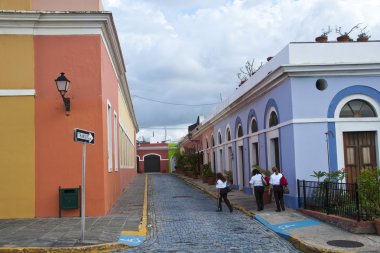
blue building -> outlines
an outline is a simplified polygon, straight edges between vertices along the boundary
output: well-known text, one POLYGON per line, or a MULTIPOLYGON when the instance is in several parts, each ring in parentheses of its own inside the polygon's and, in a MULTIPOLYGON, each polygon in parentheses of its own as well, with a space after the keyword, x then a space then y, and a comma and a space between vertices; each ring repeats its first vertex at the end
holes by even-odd
MULTIPOLYGON (((285 197, 286 204, 291 207, 297 207, 297 179, 314 180, 311 176, 314 170, 335 171, 343 168, 347 171, 346 182, 355 182, 362 167, 379 167, 380 97, 380 41, 365 42, 294 43, 289 44, 261 68, 242 85, 192 132, 192 138, 198 138, 203 141, 203 154, 211 154, 211 158, 204 159, 205 163, 209 160, 217 171, 233 170, 234 184, 239 189, 251 194, 249 182, 253 165, 258 165, 269 170, 276 165, 289 180, 290 194, 285 197)), ((186 144, 186 136, 181 144, 186 144)))

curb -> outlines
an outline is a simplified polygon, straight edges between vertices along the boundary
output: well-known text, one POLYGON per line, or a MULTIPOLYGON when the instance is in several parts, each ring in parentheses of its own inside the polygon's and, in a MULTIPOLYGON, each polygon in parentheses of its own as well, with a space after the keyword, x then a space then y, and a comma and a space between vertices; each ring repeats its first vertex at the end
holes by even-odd
MULTIPOLYGON (((256 214, 253 212, 249 211, 242 207, 238 205, 231 202, 234 208, 242 212, 246 215, 255 219, 265 226, 270 229, 277 234, 282 237, 289 241, 294 247, 306 253, 354 253, 351 251, 343 251, 328 249, 311 245, 300 239, 297 236, 287 235, 280 233, 279 232, 272 229, 258 219, 256 218, 256 214)), ((173 174, 172 174, 179 178, 180 178, 187 183, 200 190, 206 193, 215 198, 217 198, 217 196, 213 193, 200 186, 199 186, 188 179, 179 175, 173 174)))
POLYGON ((133 248, 130 246, 118 243, 107 243, 105 244, 100 244, 88 246, 72 247, 16 247, 18 248, 4 247, 0 248, 0 253, 26 253, 24 252, 33 253, 62 253, 81 252, 94 253, 99 252, 104 253, 102 252, 107 252, 133 248))

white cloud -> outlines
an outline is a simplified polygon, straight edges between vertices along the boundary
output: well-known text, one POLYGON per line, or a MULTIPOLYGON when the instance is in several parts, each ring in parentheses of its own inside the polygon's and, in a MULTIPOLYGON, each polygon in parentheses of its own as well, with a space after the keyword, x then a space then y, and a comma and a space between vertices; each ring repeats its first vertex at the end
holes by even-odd
MULTIPOLYGON (((236 75, 247 60, 255 59, 257 66, 269 56, 275 55, 291 41, 311 41, 330 25, 334 30, 329 36, 329 40, 336 40, 335 26, 342 26, 342 30, 348 30, 358 23, 365 23, 374 40, 380 38, 380 2, 376 0, 290 0, 272 1, 250 0, 195 0, 189 1, 167 0, 105 0, 105 9, 113 12, 124 54, 131 93, 158 100, 181 103, 210 103, 219 101, 220 92, 224 98, 230 95, 237 86, 238 80, 236 75)), ((178 107, 140 100, 135 98, 134 103, 138 121, 141 126, 188 124, 194 123, 199 113, 207 114, 211 107, 178 107)), ((359 31, 352 32, 353 39, 359 31)))

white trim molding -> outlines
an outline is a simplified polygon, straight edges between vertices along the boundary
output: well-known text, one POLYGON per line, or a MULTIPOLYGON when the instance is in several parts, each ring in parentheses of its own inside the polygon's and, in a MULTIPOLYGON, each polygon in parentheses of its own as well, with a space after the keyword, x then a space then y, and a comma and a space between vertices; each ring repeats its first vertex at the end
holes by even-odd
POLYGON ((0 89, 0 96, 35 96, 36 94, 35 89, 0 89))

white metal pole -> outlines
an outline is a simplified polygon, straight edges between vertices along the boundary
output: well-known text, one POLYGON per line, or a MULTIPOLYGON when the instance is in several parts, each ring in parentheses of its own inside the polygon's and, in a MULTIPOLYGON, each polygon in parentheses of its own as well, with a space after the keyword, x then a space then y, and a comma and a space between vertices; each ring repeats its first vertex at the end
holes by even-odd
POLYGON ((81 240, 83 243, 85 236, 85 181, 86 167, 85 169, 86 161, 86 143, 83 143, 82 154, 82 178, 81 197, 81 240))

